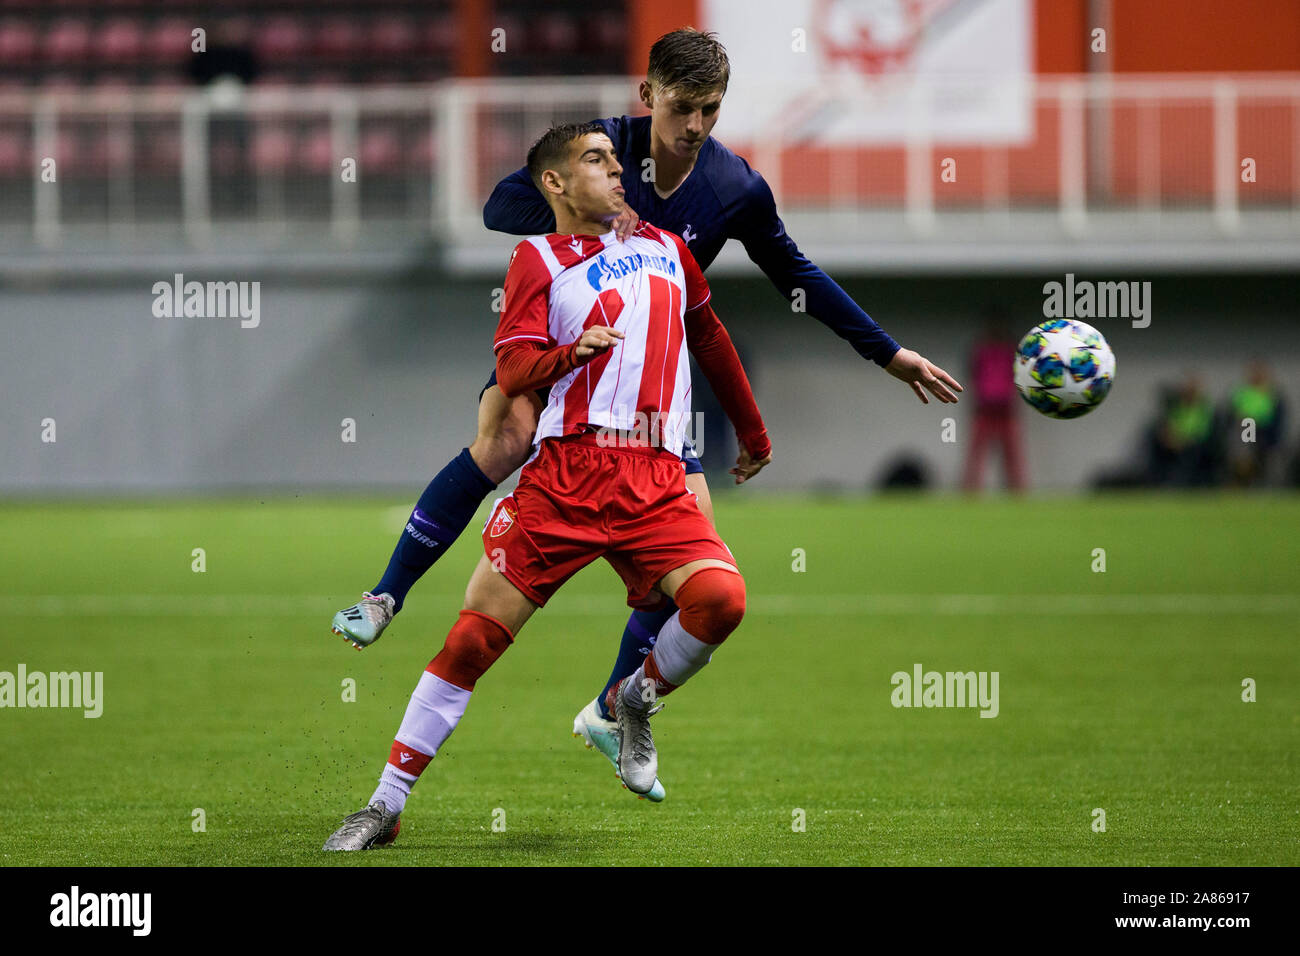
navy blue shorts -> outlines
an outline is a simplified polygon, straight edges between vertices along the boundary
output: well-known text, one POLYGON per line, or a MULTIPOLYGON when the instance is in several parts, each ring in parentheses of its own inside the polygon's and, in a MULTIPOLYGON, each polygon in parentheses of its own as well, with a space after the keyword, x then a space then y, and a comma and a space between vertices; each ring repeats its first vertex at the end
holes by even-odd
MULTIPOLYGON (((685 467, 685 475, 703 473, 703 468, 692 441, 688 436, 684 444, 682 457, 685 467)), ((480 402, 488 388, 498 385, 495 364, 488 380, 480 391, 480 402)), ((548 400, 550 388, 536 390, 544 406, 548 400)))

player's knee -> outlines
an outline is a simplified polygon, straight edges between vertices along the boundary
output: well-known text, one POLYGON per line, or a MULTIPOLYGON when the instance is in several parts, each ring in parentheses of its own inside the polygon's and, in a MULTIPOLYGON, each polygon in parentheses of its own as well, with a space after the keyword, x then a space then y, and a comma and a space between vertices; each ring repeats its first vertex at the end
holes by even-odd
POLYGON ((692 575, 678 590, 676 602, 681 610, 681 625, 688 633, 707 643, 720 644, 737 628, 743 619, 746 607, 746 591, 743 577, 737 572, 721 568, 707 568, 692 575))
POLYGON ((504 625, 492 618, 475 611, 463 610, 447 637, 443 648, 425 669, 438 677, 466 690, 473 690, 475 683, 507 649, 514 639, 504 625))
POLYGON ((746 591, 743 576, 734 572, 722 571, 715 589, 712 613, 715 626, 719 632, 729 635, 740 625, 746 610, 746 591))

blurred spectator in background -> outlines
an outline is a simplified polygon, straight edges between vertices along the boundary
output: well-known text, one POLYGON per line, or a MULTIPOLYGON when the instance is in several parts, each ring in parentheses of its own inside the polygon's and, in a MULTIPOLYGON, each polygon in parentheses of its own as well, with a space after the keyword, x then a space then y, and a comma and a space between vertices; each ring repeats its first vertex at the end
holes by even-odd
POLYGON ((1224 432, 1229 484, 1241 486, 1253 485, 1266 480, 1269 461, 1280 444, 1284 430, 1285 405, 1266 363, 1257 359, 1247 369, 1246 381, 1233 389, 1226 403, 1224 432))
POLYGON ((1205 393, 1200 377, 1195 373, 1189 373, 1180 387, 1166 394, 1162 412, 1152 429, 1148 483, 1153 485, 1204 486, 1212 484, 1215 476, 1215 415, 1213 403, 1205 393))
POLYGON ((963 483, 964 489, 969 492, 978 491, 981 486, 985 451, 991 443, 1001 443, 1007 487, 1014 491, 1023 491, 1026 483, 1021 444, 1018 408, 1019 399, 1013 382, 1013 362, 1016 340, 1001 310, 991 307, 985 313, 983 334, 972 347, 969 362, 974 389, 975 420, 972 440, 968 448, 963 483))

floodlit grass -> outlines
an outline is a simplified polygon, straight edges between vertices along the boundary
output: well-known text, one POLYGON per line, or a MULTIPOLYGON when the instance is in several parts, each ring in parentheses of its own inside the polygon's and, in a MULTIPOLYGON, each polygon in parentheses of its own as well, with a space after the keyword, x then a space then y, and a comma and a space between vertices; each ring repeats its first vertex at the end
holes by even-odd
POLYGON ((627 613, 616 575, 601 562, 576 577, 480 683, 462 724, 417 785, 394 848, 364 854, 322 855, 320 843, 370 795, 412 687, 453 621, 479 548, 480 520, 417 588, 384 640, 359 655, 328 631, 330 616, 378 579, 403 516, 400 501, 349 500, 19 504, 0 507, 8 627, 0 641, 0 671, 103 671, 104 714, 96 720, 69 709, 2 709, 0 862, 6 865, 181 864, 473 865, 878 864, 1297 865, 1300 731, 1299 500, 1290 497, 892 498, 817 501, 749 496, 746 491, 718 495, 718 523, 748 578, 748 617, 701 675, 672 697, 654 725, 668 801, 654 806, 622 790, 605 760, 570 737, 571 718, 604 684, 627 613), (999 716, 985 720, 976 709, 894 708, 890 675, 919 663, 927 670, 999 672, 999 716), (1256 680, 1258 701, 1242 702, 1243 679, 1256 680), (1105 548, 1106 573, 1093 573, 1093 548, 1105 548), (193 548, 205 549, 206 572, 191 571, 193 548), (1106 832, 1093 832, 1094 808, 1105 809, 1106 832), (203 808, 206 832, 193 832, 193 810, 203 808), (796 547, 805 550, 806 571, 792 571, 796 547))

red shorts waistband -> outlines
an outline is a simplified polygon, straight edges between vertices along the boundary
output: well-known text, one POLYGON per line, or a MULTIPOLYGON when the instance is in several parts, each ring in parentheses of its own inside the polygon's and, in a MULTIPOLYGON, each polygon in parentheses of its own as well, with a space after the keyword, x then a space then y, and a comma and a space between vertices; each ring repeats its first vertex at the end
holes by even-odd
POLYGON ((681 457, 662 447, 651 443, 643 436, 632 432, 592 425, 584 425, 582 432, 546 439, 580 446, 597 448, 603 451, 624 453, 651 458, 661 458, 667 461, 681 462, 681 457))

